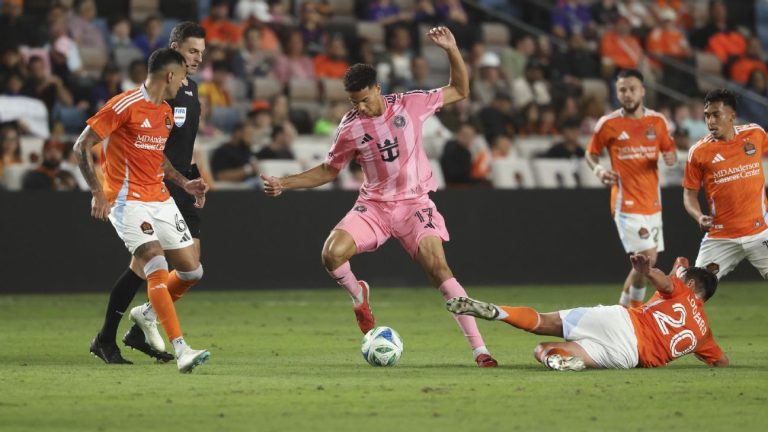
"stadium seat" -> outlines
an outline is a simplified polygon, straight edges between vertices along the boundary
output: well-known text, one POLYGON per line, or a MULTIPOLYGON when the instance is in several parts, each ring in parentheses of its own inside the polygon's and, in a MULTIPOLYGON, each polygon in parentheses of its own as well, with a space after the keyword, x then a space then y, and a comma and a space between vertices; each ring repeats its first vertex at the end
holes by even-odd
POLYGON ((227 107, 214 107, 211 112, 211 123, 225 133, 231 133, 235 126, 242 121, 242 115, 239 109, 227 107))
POLYGON ((344 88, 343 80, 339 79, 323 79, 322 82, 323 93, 325 101, 330 103, 341 102, 345 102, 348 100, 348 96, 344 88))
POLYGON ((235 76, 231 76, 227 84, 230 94, 234 96, 234 100, 238 102, 244 101, 248 99, 248 91, 247 86, 244 80, 240 78, 235 76))
POLYGON ((83 69, 90 77, 99 78, 101 75, 103 68, 108 61, 108 56, 106 51, 98 48, 88 48, 79 46, 83 69))
POLYGON ((436 75, 447 74, 450 70, 450 63, 444 50, 435 45, 430 43, 430 44, 422 47, 422 56, 428 61, 431 75, 436 75))
POLYGON ((514 146, 518 151, 520 157, 527 158, 533 158, 546 151, 547 151, 552 144, 558 138, 544 135, 546 136, 530 136, 522 138, 516 140, 514 146))
POLYGON ((316 143, 304 142, 294 142, 292 146, 292 150, 296 160, 300 162, 304 169, 308 169, 324 161, 328 153, 330 145, 324 141, 316 143))
MULTIPOLYGON (((583 188, 601 188, 605 187, 594 174, 584 159, 580 159, 577 169, 577 174, 579 182, 579 186, 583 188)), ((600 164, 607 169, 611 167, 609 158, 605 157, 601 157, 600 164)))
POLYGON ((276 96, 282 93, 282 88, 276 80, 267 78, 255 78, 252 82, 253 89, 254 95, 254 99, 271 99, 276 96))
POLYGON ((137 22, 143 22, 147 17, 158 12, 160 4, 160 0, 130 0, 130 17, 132 21, 137 22))
POLYGON ((537 185, 542 188, 575 188, 578 186, 577 177, 578 161, 551 159, 533 159, 532 166, 537 185))
POLYGON ((358 35, 366 39, 374 45, 384 46, 385 40, 385 32, 383 27, 379 24, 375 22, 365 21, 356 21, 356 30, 358 35))
POLYGON ((8 191, 18 191, 22 189, 22 183, 24 175, 28 170, 33 168, 33 166, 26 164, 17 164, 15 165, 10 165, 4 168, 2 181, 8 191))
POLYGON ((527 189, 536 187, 535 180, 529 161, 525 159, 514 158, 496 159, 491 164, 491 181, 494 187, 500 189, 518 189, 525 188, 527 189))
POLYGON ((695 56, 697 83, 700 91, 704 92, 719 88, 718 84, 712 82, 703 77, 710 76, 721 77, 722 73, 722 64, 718 58, 714 54, 702 52, 696 52, 695 56))
POLYGON ((112 56, 116 65, 124 75, 128 75, 130 64, 136 60, 144 60, 144 53, 139 49, 133 46, 127 47, 122 46, 113 48, 112 56))
POLYGON ((327 0, 327 3, 330 7, 331 12, 335 16, 347 16, 354 17, 355 13, 355 1, 349 0, 327 0))
POLYGON ((319 89, 317 81, 313 80, 291 80, 288 85, 289 90, 288 95, 291 102, 298 101, 313 101, 317 102, 319 99, 319 89))
POLYGON ((598 79, 583 79, 582 82, 583 98, 586 99, 592 97, 597 100, 602 101, 608 104, 609 98, 609 90, 607 85, 604 80, 598 79))
POLYGON ((437 185, 438 190, 445 189, 446 185, 445 180, 441 166, 439 160, 435 159, 430 159, 429 161, 432 169, 433 174, 433 178, 434 178, 437 185))
POLYGON ((509 46, 510 38, 509 30, 506 25, 499 23, 483 23, 482 28, 483 40, 486 45, 493 46, 509 46))
MULTIPOLYGON (((44 145, 44 139, 42 138, 30 135, 21 135, 20 138, 21 158, 23 162, 31 162, 31 157, 33 154, 39 157, 42 153, 43 143, 44 145)), ((82 130, 77 133, 79 134, 82 130)))
POLYGON ((174 18, 165 18, 162 22, 162 31, 159 39, 164 42, 164 46, 169 42, 172 29, 179 23, 179 20, 174 18))

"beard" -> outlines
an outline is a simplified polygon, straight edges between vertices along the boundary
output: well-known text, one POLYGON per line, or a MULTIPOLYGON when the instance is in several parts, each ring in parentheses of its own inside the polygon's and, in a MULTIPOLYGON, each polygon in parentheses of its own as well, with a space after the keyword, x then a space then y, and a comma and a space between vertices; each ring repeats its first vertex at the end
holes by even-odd
POLYGON ((635 102, 637 103, 629 104, 622 104, 622 107, 626 113, 634 114, 637 111, 640 106, 640 102, 635 102))

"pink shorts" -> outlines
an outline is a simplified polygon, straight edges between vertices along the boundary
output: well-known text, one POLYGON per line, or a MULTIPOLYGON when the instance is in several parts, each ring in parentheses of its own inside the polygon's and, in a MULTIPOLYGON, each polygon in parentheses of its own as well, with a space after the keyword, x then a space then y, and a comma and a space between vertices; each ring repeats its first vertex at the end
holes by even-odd
POLYGON ((428 195, 422 197, 408 200, 386 202, 380 201, 373 201, 362 198, 358 199, 353 207, 334 229, 342 230, 350 234, 354 239, 357 249, 357 253, 370 252, 379 248, 392 236, 398 239, 407 252, 415 259, 418 252, 420 242, 425 236, 434 235, 445 241, 449 241, 449 236, 444 219, 428 195))

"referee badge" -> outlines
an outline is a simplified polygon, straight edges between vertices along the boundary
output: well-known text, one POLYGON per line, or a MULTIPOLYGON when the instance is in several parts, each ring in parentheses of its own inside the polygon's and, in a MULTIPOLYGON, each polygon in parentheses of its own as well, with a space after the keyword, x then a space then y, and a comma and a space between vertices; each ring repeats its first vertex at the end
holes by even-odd
POLYGON ((187 113, 187 108, 185 107, 175 107, 174 110, 174 122, 177 128, 178 127, 182 127, 184 124, 186 119, 187 113))

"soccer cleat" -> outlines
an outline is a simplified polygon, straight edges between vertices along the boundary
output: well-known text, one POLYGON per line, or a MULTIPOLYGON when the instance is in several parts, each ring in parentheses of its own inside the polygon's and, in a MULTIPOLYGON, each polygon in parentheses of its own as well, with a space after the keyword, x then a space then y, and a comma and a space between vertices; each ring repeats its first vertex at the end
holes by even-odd
POLYGON ((177 366, 180 373, 191 373, 194 368, 206 362, 210 358, 210 353, 206 350, 194 350, 188 347, 177 360, 177 366))
POLYGON ((499 314, 499 312, 495 305, 465 297, 456 297, 449 299, 446 303, 446 307, 451 313, 462 315, 468 315, 488 320, 494 320, 499 314))
POLYGON ((475 359, 476 362, 479 368, 492 368, 498 366, 498 362, 492 357, 488 354, 479 354, 475 359))
POLYGON ((558 354, 547 355, 544 364, 550 369, 558 371, 580 371, 586 368, 584 361, 580 357, 574 356, 564 357, 558 354))
POLYGON ((119 349, 116 344, 108 344, 101 341, 97 335, 90 344, 89 352, 101 359, 108 364, 133 364, 132 362, 123 358, 119 349))
POLYGON ((138 326, 134 325, 124 336, 122 340, 124 344, 132 349, 138 350, 143 353, 162 362, 168 362, 174 359, 174 356, 168 352, 155 350, 147 343, 145 335, 138 326))
POLYGON ((157 321, 147 318, 143 311, 145 305, 141 305, 131 309, 130 314, 130 320, 138 326, 144 334, 147 342, 151 347, 157 351, 165 351, 165 343, 157 328, 157 321))
POLYGON ((363 302, 353 308, 359 327, 363 334, 365 334, 375 327, 375 318, 370 308, 369 301, 369 286, 367 282, 360 280, 358 283, 362 290, 363 296, 363 302))

